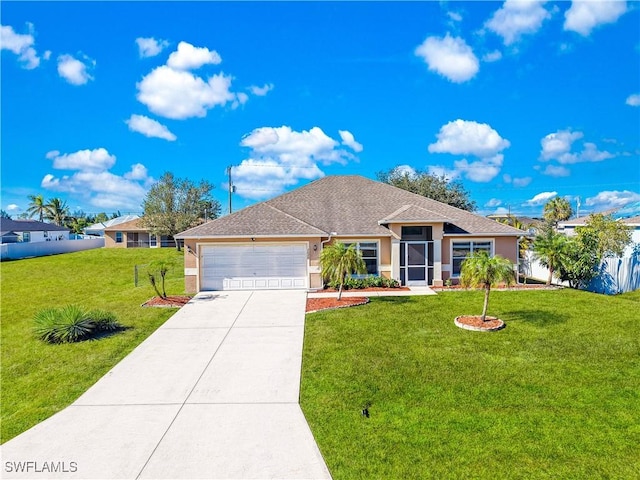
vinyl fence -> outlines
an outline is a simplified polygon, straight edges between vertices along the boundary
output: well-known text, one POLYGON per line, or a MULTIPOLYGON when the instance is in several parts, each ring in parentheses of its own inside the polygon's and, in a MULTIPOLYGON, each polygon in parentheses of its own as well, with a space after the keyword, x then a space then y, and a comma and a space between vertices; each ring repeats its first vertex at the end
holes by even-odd
MULTIPOLYGON (((633 291, 640 289, 640 253, 639 249, 635 249, 633 254, 629 257, 606 258, 601 264, 599 270, 599 274, 584 289, 597 293, 612 294, 610 295, 633 291)), ((528 251, 524 270, 528 277, 546 281, 548 277, 549 270, 538 263, 533 257, 532 253, 528 251)), ((560 282, 554 277, 553 282, 568 286, 568 282, 560 282)))
POLYGON ((45 242, 22 243, 0 244, 0 260, 13 260, 31 257, 37 257, 56 254, 68 253, 104 247, 104 238, 99 238, 95 239, 71 240, 65 240, 45 242))

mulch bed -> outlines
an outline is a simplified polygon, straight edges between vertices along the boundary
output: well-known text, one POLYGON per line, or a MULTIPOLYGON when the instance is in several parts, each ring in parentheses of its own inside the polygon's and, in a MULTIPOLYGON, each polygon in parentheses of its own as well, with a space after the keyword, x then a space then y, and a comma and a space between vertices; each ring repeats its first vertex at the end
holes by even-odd
MULTIPOLYGON (((408 287, 366 287, 368 288, 363 288, 343 289, 343 293, 346 292, 368 292, 391 291, 408 291, 411 289, 408 287)), ((322 293, 336 293, 337 295, 338 290, 331 288, 325 288, 320 291, 322 293)))
POLYGON ((143 304, 141 305, 144 307, 155 307, 176 308, 180 308, 187 304, 193 297, 181 295, 179 296, 168 296, 166 299, 156 296, 152 298, 143 304))
POLYGON ((465 329, 477 331, 494 331, 499 330, 505 327, 505 325, 503 321, 495 317, 487 316, 485 321, 483 322, 480 315, 463 315, 456 318, 454 322, 458 327, 465 329))
POLYGON ((369 298, 365 297, 343 297, 338 301, 337 297, 324 297, 322 298, 307 298, 306 307, 306 313, 316 312, 317 311, 331 309, 342 308, 366 304, 369 302, 369 298))

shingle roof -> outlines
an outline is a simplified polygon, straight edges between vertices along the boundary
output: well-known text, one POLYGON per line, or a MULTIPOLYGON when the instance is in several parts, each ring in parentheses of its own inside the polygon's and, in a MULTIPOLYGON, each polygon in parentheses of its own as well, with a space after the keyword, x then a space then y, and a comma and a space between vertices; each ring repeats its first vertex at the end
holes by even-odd
POLYGON ((53 224, 32 220, 14 220, 6 218, 0 218, 0 229, 3 233, 12 231, 17 232, 51 231, 55 231, 59 232, 66 231, 70 231, 67 228, 53 224))
POLYGON ((390 231, 378 222, 422 221, 426 223, 449 222, 468 234, 523 235, 522 231, 461 209, 379 182, 358 176, 327 176, 290 192, 188 230, 177 236, 182 238, 216 236, 319 235, 326 236, 331 232, 336 232, 338 236, 390 236, 390 231))
POLYGON ((110 231, 133 231, 131 232, 140 231, 147 231, 147 229, 139 225, 140 218, 135 218, 135 219, 117 223, 107 226, 104 230, 105 232, 110 231))

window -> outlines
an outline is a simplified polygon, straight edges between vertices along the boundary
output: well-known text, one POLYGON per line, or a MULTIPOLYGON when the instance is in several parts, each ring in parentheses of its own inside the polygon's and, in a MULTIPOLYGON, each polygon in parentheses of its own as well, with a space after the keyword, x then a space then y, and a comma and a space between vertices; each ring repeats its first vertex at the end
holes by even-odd
POLYGON ((461 265, 465 258, 469 255, 477 251, 486 251, 490 256, 492 253, 492 241, 467 241, 461 242, 452 242, 452 276, 460 276, 461 265))
POLYGON ((402 240, 407 241, 432 241, 432 226, 403 226, 401 230, 401 234, 402 240))
POLYGON ((30 242, 30 232, 23 232, 22 237, 22 242, 30 242))
POLYGON ((122 243, 123 241, 123 236, 122 232, 116 232, 115 239, 116 243, 122 243))
POLYGON ((355 244, 357 249, 361 254, 367 268, 367 274, 372 275, 378 275, 378 242, 356 242, 354 243, 347 243, 346 246, 348 247, 353 244, 355 244))

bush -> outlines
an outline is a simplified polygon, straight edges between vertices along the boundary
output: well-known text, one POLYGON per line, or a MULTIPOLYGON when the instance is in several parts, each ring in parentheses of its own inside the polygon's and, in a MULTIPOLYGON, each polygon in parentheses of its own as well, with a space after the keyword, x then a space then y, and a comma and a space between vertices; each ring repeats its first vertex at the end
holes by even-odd
POLYGON ((112 332, 122 328, 114 314, 105 311, 95 310, 87 312, 79 306, 69 305, 59 309, 51 308, 39 311, 34 318, 36 335, 42 340, 51 343, 72 343, 88 339, 102 332, 112 332))
MULTIPOLYGON (((345 290, 352 289, 375 288, 397 288, 400 286, 397 280, 387 278, 379 276, 365 276, 367 277, 357 278, 351 277, 345 279, 343 287, 345 290)), ((330 282, 326 285, 331 288, 337 289, 340 285, 336 282, 330 282)))

